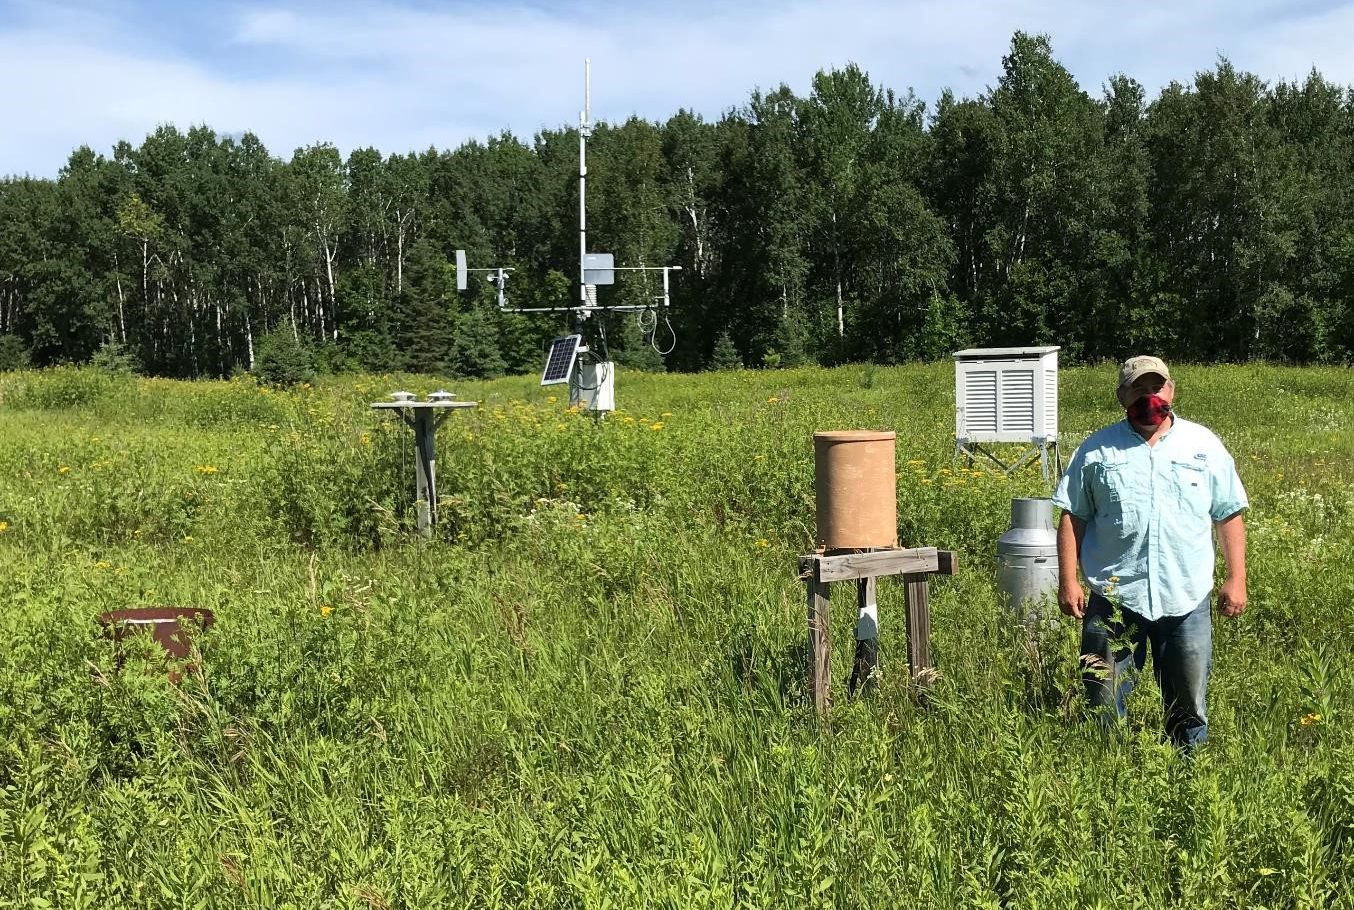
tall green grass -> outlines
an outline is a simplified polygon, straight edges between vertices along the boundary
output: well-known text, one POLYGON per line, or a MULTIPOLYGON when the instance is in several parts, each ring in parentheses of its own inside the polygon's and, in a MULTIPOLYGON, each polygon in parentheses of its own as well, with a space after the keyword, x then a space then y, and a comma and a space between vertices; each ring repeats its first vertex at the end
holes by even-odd
MULTIPOLYGON (((453 415, 438 436, 442 520, 431 542, 410 535, 412 459, 407 431, 366 406, 398 386, 425 393, 444 383, 421 377, 344 377, 282 393, 249 382, 171 383, 65 369, 0 378, 0 907, 826 907, 901 904, 946 907, 1354 907, 1354 724, 1346 707, 1354 690, 1354 382, 1347 371, 1181 366, 1179 410, 1215 428, 1234 452, 1251 495, 1251 609, 1238 622, 1217 621, 1210 743, 1188 761, 1163 743, 1153 686, 1139 686, 1123 733, 1107 739, 1080 721, 1072 623, 1038 667, 997 602, 992 553, 1014 497, 1043 490, 1037 471, 1012 479, 952 467, 952 375, 947 366, 621 376, 619 413, 598 424, 525 378, 453 387, 483 407, 453 415), (845 701, 854 599, 846 585, 834 592, 836 707, 826 723, 815 719, 803 685, 804 595, 793 558, 813 547, 812 431, 836 428, 897 429, 899 522, 904 543, 960 550, 962 574, 933 584, 933 656, 943 674, 923 704, 905 679, 900 588, 880 584, 884 681, 875 698, 845 701), (199 642, 201 671, 171 684, 152 645, 132 640, 119 654, 93 621, 107 609, 164 603, 211 608, 218 622, 199 642), (1067 698, 1043 698, 1048 678, 1067 698)), ((1114 417, 1111 367, 1062 371, 1064 446, 1114 417)))

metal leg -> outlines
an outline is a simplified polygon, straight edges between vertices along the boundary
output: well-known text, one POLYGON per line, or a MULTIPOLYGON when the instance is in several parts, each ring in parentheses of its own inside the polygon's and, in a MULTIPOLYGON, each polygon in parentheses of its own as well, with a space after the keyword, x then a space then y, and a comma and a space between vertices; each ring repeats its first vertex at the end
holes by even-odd
POLYGON ((857 585, 859 618, 856 629, 856 651, 848 687, 848 696, 853 698, 858 691, 870 691, 877 686, 878 648, 878 614, 876 596, 876 578, 872 576, 858 580, 857 585))
POLYGON ((1032 461, 1041 454, 1042 449, 1032 449, 1026 452, 1006 469, 1006 473, 1011 474, 1032 461))
MULTIPOLYGON (((972 452, 984 456, 996 465, 1000 469, 1004 472, 1008 473, 1014 469, 1014 467, 1009 467, 992 453, 983 448, 980 444, 972 443, 972 452)), ((974 464, 971 459, 970 467, 974 464)))
POLYGON ((436 463, 434 443, 435 437, 432 415, 422 410, 415 418, 416 453, 416 489, 417 531, 425 537, 431 535, 431 530, 436 514, 436 480, 435 473, 436 463))

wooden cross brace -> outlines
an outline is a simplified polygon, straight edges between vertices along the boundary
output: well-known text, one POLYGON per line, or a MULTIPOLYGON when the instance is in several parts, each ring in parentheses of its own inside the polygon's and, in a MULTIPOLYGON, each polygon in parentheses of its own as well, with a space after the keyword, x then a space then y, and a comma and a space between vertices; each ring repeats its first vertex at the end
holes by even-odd
POLYGON ((931 667, 929 652, 929 576, 934 575, 955 575, 958 568, 955 552, 928 547, 877 550, 839 554, 813 554, 799 558, 799 576, 806 582, 807 598, 809 658, 808 676, 816 711, 823 715, 830 707, 830 667, 831 633, 829 583, 836 581, 856 580, 861 614, 875 609, 875 583, 878 576, 902 575, 905 587, 907 650, 909 669, 913 679, 931 667))

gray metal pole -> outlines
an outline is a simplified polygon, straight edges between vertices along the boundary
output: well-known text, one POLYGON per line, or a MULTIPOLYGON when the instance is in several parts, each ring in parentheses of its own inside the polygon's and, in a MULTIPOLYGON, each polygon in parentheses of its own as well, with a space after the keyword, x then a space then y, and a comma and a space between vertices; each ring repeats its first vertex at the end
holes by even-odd
POLYGON ((424 536, 431 536, 431 528, 436 515, 436 478, 435 431, 432 413, 424 408, 415 411, 414 429, 416 440, 416 481, 417 531, 424 536))
POLYGON ((580 282, 580 302, 587 306, 586 275, 587 233, 586 228, 586 143, 591 131, 590 116, 590 60, 585 60, 585 104, 580 116, 579 145, 579 220, 580 242, 579 278, 580 282))

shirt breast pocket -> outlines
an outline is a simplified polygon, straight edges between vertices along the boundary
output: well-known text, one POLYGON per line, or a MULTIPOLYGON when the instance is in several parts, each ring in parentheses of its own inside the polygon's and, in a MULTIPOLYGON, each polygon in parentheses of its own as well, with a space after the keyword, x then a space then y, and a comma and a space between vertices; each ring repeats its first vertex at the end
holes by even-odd
POLYGON ((1203 466, 1185 462, 1172 462, 1172 473, 1179 503, 1185 513, 1196 518, 1205 518, 1209 516, 1211 505, 1211 495, 1208 474, 1203 466))
POLYGON ((1100 463, 1092 474, 1092 492, 1097 512, 1115 524, 1120 525, 1124 524, 1126 516, 1131 512, 1133 500, 1129 488, 1129 474, 1125 465, 1100 463))

